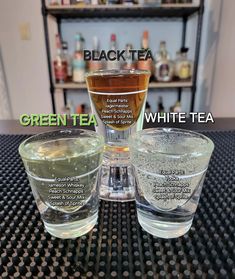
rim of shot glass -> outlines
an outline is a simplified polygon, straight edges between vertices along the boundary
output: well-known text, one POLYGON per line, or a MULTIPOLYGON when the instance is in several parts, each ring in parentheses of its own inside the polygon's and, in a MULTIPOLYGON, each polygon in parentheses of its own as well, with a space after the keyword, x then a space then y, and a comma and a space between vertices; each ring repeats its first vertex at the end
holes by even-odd
POLYGON ((130 136, 129 140, 129 144, 130 150, 133 149, 137 150, 139 148, 140 144, 140 143, 144 145, 145 151, 151 151, 152 154, 160 154, 166 156, 179 156, 190 155, 194 155, 195 152, 197 152, 197 156, 199 155, 212 154, 212 153, 214 149, 214 144, 212 140, 206 136, 200 133, 185 129, 173 128, 147 128, 149 129, 144 129, 130 136), (185 152, 179 153, 167 152, 158 150, 151 145, 149 149, 147 147, 146 140, 145 142, 143 138, 141 142, 141 137, 146 136, 152 136, 158 132, 165 133, 173 132, 173 133, 177 134, 181 133, 183 135, 189 135, 193 137, 203 139, 205 144, 201 144, 196 146, 193 152, 185 152))
MULTIPOLYGON (((30 156, 27 156, 27 152, 25 150, 25 146, 29 143, 47 139, 53 140, 57 140, 60 138, 67 138, 69 135, 76 134, 73 136, 79 138, 82 132, 83 133, 87 134, 84 136, 92 137, 93 139, 94 135, 99 141, 95 148, 92 145, 92 150, 90 146, 89 149, 90 150, 94 151, 88 155, 93 154, 97 152, 100 148, 104 148, 104 137, 95 132, 95 131, 83 129, 79 129, 73 128, 75 129, 62 129, 50 131, 48 131, 36 134, 24 140, 19 146, 18 150, 20 155, 22 159, 28 160, 32 160, 30 156), (54 134, 55 138, 50 138, 50 136, 53 136, 54 134)), ((76 154, 76 157, 84 155, 84 154, 87 150, 84 151, 78 154, 76 154)), ((45 160, 50 161, 50 157, 45 160)), ((72 159, 75 156, 71 156, 72 159)))
POLYGON ((112 70, 100 70, 92 71, 85 74, 86 78, 92 76, 115 76, 120 77, 126 75, 137 75, 148 74, 150 77, 151 73, 151 72, 147 70, 128 70, 122 69, 118 70, 112 69, 114 70, 110 69, 112 70))

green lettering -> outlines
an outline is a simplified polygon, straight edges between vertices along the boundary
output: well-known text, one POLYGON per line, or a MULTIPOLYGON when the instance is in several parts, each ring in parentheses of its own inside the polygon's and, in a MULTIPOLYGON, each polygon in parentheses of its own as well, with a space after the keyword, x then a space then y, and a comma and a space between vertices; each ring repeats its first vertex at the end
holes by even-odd
POLYGON ((40 118, 38 114, 31 114, 31 126, 40 126, 39 121, 40 118))
POLYGON ((88 125, 88 114, 80 114, 80 126, 84 126, 88 125))
POLYGON ((22 114, 20 117, 20 124, 23 126, 29 126, 30 124, 30 120, 31 122, 30 116, 26 114, 22 114))
POLYGON ((40 124, 38 125, 43 126, 48 126, 49 125, 48 122, 48 118, 49 118, 47 114, 39 114, 40 124))
POLYGON ((95 115, 91 114, 93 115, 90 115, 90 117, 89 124, 87 125, 91 126, 93 124, 95 126, 97 126, 97 123, 95 115))
POLYGON ((78 118, 79 114, 71 114, 71 117, 73 121, 73 124, 71 125, 76 126, 77 124, 77 116, 78 118))
POLYGON ((56 126, 57 124, 57 115, 55 114, 50 114, 48 115, 49 117, 48 125, 51 126, 56 126))
POLYGON ((58 118, 58 126, 63 126, 61 125, 66 126, 67 124, 67 115, 66 114, 60 115, 59 113, 58 118))

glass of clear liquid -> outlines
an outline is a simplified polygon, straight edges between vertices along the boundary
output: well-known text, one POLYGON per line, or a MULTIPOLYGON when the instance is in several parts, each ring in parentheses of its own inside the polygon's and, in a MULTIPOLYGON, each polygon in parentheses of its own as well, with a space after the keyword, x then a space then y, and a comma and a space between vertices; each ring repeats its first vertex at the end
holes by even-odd
POLYGON ((69 130, 61 130, 39 134, 31 137, 22 142, 19 147, 19 152, 23 161, 37 206, 39 210, 46 229, 52 235, 63 239, 79 237, 92 229, 97 221, 99 198, 97 186, 98 184, 99 172, 102 162, 104 143, 103 137, 92 131, 75 129, 69 130))
POLYGON ((130 148, 131 161, 134 171, 136 179, 136 187, 135 196, 137 208, 138 221, 143 228, 148 232, 156 236, 163 238, 174 238, 184 235, 191 227, 194 215, 197 208, 204 180, 208 166, 214 147, 213 142, 204 135, 190 131, 178 129, 163 128, 157 129, 148 129, 138 132, 130 138, 129 144, 130 148))
POLYGON ((147 95, 150 72, 146 71, 128 70, 103 70, 92 72, 88 74, 86 80, 93 114, 95 114, 98 125, 95 130, 105 138, 105 144, 104 157, 101 174, 100 191, 100 197, 106 200, 126 202, 134 199, 134 180, 130 163, 128 139, 131 134, 142 129, 145 106, 147 95))

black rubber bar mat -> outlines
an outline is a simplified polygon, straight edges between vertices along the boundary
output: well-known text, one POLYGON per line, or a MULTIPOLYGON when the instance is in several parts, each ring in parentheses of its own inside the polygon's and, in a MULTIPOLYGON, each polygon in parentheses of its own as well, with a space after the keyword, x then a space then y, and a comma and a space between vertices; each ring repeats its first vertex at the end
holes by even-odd
POLYGON ((1 257, 0 270, 1 278, 144 278, 148 279, 161 278, 235 278, 235 132, 206 132, 205 134, 213 140, 216 146, 206 178, 198 209, 191 230, 184 236, 176 239, 166 240, 154 237, 143 230, 138 223, 134 203, 115 203, 100 201, 99 221, 90 233, 74 240, 62 240, 51 236, 45 231, 33 198, 31 191, 18 151, 19 144, 26 136, 0 135, 0 142, 0 230, 1 244, 0 249, 1 257))

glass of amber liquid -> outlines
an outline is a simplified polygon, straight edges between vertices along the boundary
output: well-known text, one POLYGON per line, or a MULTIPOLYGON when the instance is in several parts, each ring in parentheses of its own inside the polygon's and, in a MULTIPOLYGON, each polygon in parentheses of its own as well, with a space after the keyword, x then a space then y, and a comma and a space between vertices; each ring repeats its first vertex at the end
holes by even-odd
POLYGON ((150 72, 146 71, 132 70, 102 70, 90 73, 86 77, 87 85, 93 114, 96 116, 97 123, 96 132, 105 137, 105 146, 104 157, 101 174, 100 189, 100 197, 105 200, 120 201, 130 201, 134 199, 134 186, 135 181, 130 163, 130 159, 128 141, 130 135, 142 129, 149 80, 150 76, 150 72))

